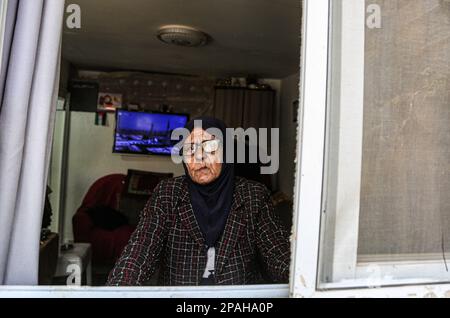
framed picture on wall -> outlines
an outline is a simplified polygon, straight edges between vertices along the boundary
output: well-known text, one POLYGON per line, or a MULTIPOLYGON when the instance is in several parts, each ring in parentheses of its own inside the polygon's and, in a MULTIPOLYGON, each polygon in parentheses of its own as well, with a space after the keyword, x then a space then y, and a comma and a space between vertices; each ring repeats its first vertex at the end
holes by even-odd
POLYGON ((97 109, 103 111, 114 111, 118 108, 122 108, 122 94, 118 94, 110 93, 99 92, 98 98, 97 109))

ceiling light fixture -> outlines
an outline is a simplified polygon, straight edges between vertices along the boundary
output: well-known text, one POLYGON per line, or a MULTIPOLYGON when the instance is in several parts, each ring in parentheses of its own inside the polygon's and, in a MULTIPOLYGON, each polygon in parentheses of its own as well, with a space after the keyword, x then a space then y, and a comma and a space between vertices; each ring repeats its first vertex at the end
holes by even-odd
POLYGON ((157 33, 157 36, 162 42, 179 46, 192 47, 198 47, 206 45, 209 42, 210 38, 206 33, 190 27, 179 25, 167 25, 160 28, 157 33))

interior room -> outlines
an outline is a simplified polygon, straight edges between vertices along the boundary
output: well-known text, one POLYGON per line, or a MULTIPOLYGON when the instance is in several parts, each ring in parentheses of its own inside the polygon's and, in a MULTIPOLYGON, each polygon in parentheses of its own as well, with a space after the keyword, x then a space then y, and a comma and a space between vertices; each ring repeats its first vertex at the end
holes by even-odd
MULTIPOLYGON (((170 145, 142 147, 142 141, 160 140, 173 129, 198 116, 212 116, 222 120, 231 128, 279 128, 279 170, 273 175, 260 175, 259 164, 237 164, 236 174, 262 183, 270 190, 274 208, 287 232, 291 229, 298 117, 301 16, 301 0, 235 0, 223 1, 131 0, 72 0, 74 10, 65 13, 61 54, 60 83, 48 183, 48 190, 41 242, 39 283, 43 285, 56 284, 104 285, 108 274, 135 229, 140 213, 157 183, 164 179, 184 174, 183 166, 172 162, 170 155, 170 145), (141 119, 155 123, 144 129, 135 124, 141 119), (79 282, 75 271, 69 264, 78 264, 82 275, 79 282)), ((149 285, 157 284, 152 280, 149 285)))

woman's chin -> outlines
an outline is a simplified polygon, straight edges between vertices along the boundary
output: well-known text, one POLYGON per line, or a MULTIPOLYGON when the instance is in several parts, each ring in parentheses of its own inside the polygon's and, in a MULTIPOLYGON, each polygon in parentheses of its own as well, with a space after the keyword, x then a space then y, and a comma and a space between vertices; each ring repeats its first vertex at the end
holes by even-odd
POLYGON ((195 178, 194 182, 201 185, 205 185, 213 181, 213 178, 210 176, 200 176, 202 177, 195 178))

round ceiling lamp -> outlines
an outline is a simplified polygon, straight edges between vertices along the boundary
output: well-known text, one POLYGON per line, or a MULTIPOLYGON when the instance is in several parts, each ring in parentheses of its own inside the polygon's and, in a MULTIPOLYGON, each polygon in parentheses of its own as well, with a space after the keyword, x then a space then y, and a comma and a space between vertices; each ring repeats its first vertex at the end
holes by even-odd
POLYGON ((198 47, 203 46, 207 44, 210 38, 206 33, 190 27, 178 25, 168 25, 161 27, 158 31, 157 36, 162 42, 179 46, 190 47, 198 47))

